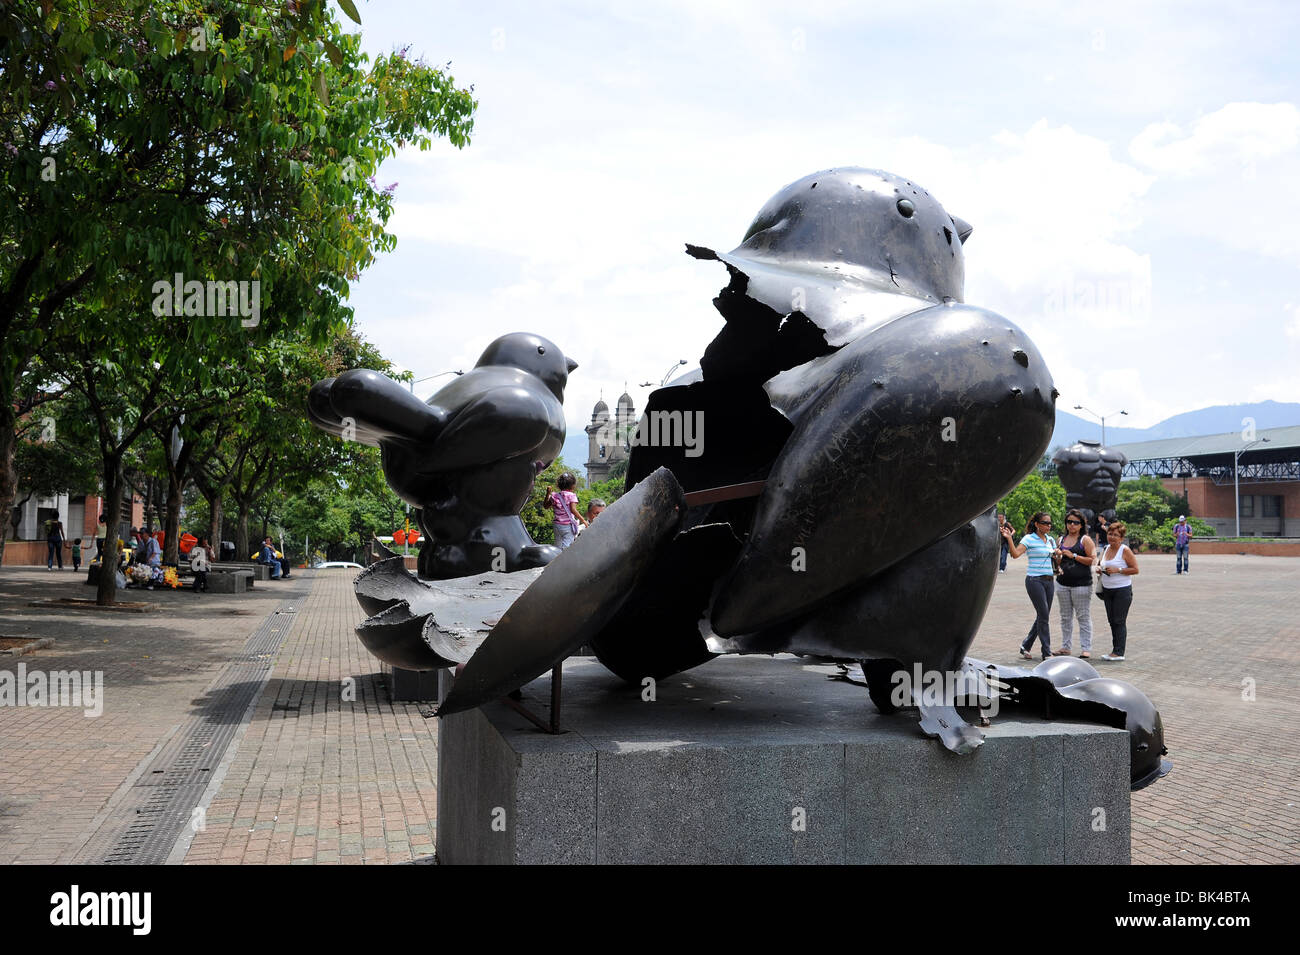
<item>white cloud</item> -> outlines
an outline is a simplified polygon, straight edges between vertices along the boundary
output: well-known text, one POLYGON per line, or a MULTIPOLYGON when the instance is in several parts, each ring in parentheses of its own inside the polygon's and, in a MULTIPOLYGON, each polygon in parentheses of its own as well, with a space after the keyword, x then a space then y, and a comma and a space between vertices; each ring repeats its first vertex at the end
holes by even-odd
MULTIPOLYGON (((616 134, 596 136, 581 147, 558 147, 534 153, 525 164, 490 157, 473 163, 458 155, 420 161, 430 167, 442 198, 426 202, 399 201, 390 226, 404 249, 419 248, 435 262, 440 246, 477 250, 482 288, 473 292, 454 276, 438 298, 441 313, 471 317, 474 330, 534 330, 553 339, 583 365, 571 380, 568 405, 573 422, 583 421, 602 390, 607 399, 629 385, 642 406, 635 382, 661 377, 660 367, 683 356, 693 363, 722 324, 709 302, 726 280, 721 268, 685 257, 681 244, 687 240, 729 248, 770 193, 817 166, 818 145, 837 135, 831 127, 811 127, 780 156, 763 149, 763 132, 741 131, 715 136, 715 153, 684 160, 628 150, 616 134), (619 174, 576 161, 582 149, 620 157, 619 174), (751 167, 727 178, 725 156, 752 155, 751 167), (684 183, 707 183, 701 194, 684 183)), ((1126 353, 1159 354, 1168 338, 1166 304, 1153 287, 1151 251, 1140 240, 1154 176, 1115 156, 1109 144, 1098 137, 1041 119, 1022 131, 999 130, 983 141, 956 148, 911 136, 838 135, 845 153, 875 156, 878 166, 907 173, 975 227, 967 252, 967 301, 997 311, 1021 325, 1036 341, 1070 401, 1130 404, 1147 424, 1186 409, 1182 395, 1162 385, 1160 364, 1135 366, 1104 381, 1085 366, 1112 342, 1122 342, 1126 353)), ((443 355, 465 337, 464 326, 425 337, 443 355)), ((442 358, 426 360, 430 368, 447 366, 442 358)))
POLYGON ((1289 315, 1289 320, 1285 326, 1285 331, 1288 336, 1292 338, 1300 339, 1300 309, 1294 303, 1288 302, 1283 307, 1284 314, 1289 315))
POLYGON ((1300 110, 1292 103, 1267 104, 1237 101, 1198 118, 1186 134, 1180 126, 1170 122, 1152 123, 1137 135, 1130 144, 1129 151, 1133 158, 1147 167, 1162 173, 1185 176, 1203 175, 1234 164, 1243 167, 1293 151, 1300 142, 1300 110))
MULTIPOLYGON (((764 201, 787 182, 834 164, 876 166, 918 181, 976 229, 967 247, 967 301, 1007 315, 1034 338, 1071 403, 1127 406, 1136 425, 1216 401, 1240 401, 1262 381, 1278 383, 1277 400, 1300 400, 1300 379, 1286 371, 1296 361, 1297 316, 1239 294, 1221 260, 1226 252, 1277 263, 1264 279, 1291 296, 1297 276, 1300 181, 1294 84, 1255 97, 1222 60, 1204 58, 1224 43, 1217 25, 1203 17, 1104 4, 1084 10, 1009 5, 991 17, 946 12, 960 41, 879 28, 878 14, 832 3, 792 10, 769 4, 693 4, 681 1, 603 11, 578 3, 553 12, 461 13, 441 40, 457 51, 457 74, 477 81, 481 105, 471 148, 402 152, 379 177, 402 182, 390 226, 400 244, 355 290, 361 329, 387 353, 425 375, 472 362, 492 337, 528 329, 551 338, 580 362, 565 403, 572 423, 584 422, 602 389, 607 401, 649 379, 682 356, 694 362, 722 324, 709 301, 727 280, 722 267, 686 257, 683 242, 732 248, 764 201), (1176 346, 1216 371, 1193 392, 1168 356, 1176 346), (506 29, 506 50, 490 51, 491 27, 506 29), (794 29, 804 29, 806 52, 792 45, 794 29), (1232 329, 1252 328, 1250 348, 1232 329), (1050 88, 1023 81, 1053 75, 1050 88)), ((1257 65, 1261 43, 1237 57, 1257 65)))

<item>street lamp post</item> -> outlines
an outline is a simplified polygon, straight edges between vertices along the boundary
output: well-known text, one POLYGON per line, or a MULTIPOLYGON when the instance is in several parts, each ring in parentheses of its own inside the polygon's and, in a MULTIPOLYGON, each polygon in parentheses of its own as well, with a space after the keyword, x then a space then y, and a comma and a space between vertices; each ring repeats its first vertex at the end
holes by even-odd
POLYGON ((1269 442, 1269 438, 1266 437, 1249 443, 1245 445, 1234 453, 1234 508, 1236 516, 1236 530, 1235 537, 1241 538, 1240 521, 1239 485, 1238 474, 1238 465, 1241 454, 1256 444, 1269 442))
POLYGON ((446 375, 454 375, 459 376, 465 373, 460 370, 452 370, 432 375, 419 379, 413 379, 410 383, 410 388, 412 395, 414 392, 414 384, 430 380, 446 375))
POLYGON ((1098 417, 1101 423, 1101 443, 1104 448, 1105 444, 1105 423, 1106 417, 1112 417, 1117 414, 1127 416, 1127 410, 1121 410, 1117 412, 1113 412, 1108 415, 1101 415, 1088 409, 1081 405, 1075 405, 1074 410, 1083 410, 1096 417, 1098 417))
MULTIPOLYGON (((680 359, 669 367, 659 383, 658 387, 664 387, 668 379, 678 367, 687 364, 687 359, 680 359)), ((656 387, 652 381, 640 383, 640 387, 656 387)))
MULTIPOLYGON (((414 384, 430 380, 447 375, 461 376, 465 373, 461 370, 451 370, 432 375, 419 379, 413 379, 410 383, 410 391, 414 395, 414 384)), ((410 504, 405 504, 405 514, 406 518, 404 527, 409 539, 403 541, 403 556, 409 556, 410 504)))

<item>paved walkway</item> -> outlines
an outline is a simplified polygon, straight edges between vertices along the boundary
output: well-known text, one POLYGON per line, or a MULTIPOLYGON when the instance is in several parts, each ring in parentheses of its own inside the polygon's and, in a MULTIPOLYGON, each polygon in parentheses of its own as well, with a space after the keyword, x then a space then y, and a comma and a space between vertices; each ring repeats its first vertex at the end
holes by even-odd
POLYGON ((196 834, 185 860, 189 863, 392 863, 433 857, 436 813, 436 720, 422 717, 418 706, 390 704, 387 690, 378 684, 378 663, 355 638, 354 627, 363 617, 352 588, 353 571, 320 571, 276 661, 273 676, 257 704, 247 732, 207 813, 207 830, 196 834))
MULTIPOLYGON (((379 863, 429 860, 435 831, 436 720, 424 718, 418 706, 391 704, 378 679, 379 664, 362 649, 351 630, 363 616, 352 595, 351 571, 298 572, 291 581, 261 583, 251 595, 198 597, 188 592, 131 593, 130 599, 157 601, 165 612, 145 615, 31 608, 33 597, 92 595, 67 572, 5 568, 0 574, 0 635, 53 635, 56 646, 17 658, 0 656, 0 668, 102 670, 106 688, 103 716, 87 719, 79 708, 0 708, 0 863, 71 861, 130 808, 124 792, 189 716, 202 710, 210 689, 272 613, 292 596, 297 610, 242 735, 237 735, 208 790, 204 831, 185 831, 172 856, 188 863, 379 863)), ((1133 862, 1300 862, 1300 624, 1293 613, 1300 588, 1300 559, 1194 555, 1194 574, 1176 578, 1171 556, 1141 557, 1126 663, 1109 665, 1095 658, 1110 648, 1100 600, 1092 601, 1097 620, 1094 665, 1141 687, 1161 707, 1175 772, 1133 797, 1133 862)), ((973 655, 1004 664, 1018 663, 1015 648, 1033 616, 1023 585, 1023 558, 1001 575, 973 655)))
MULTIPOLYGON (((1296 615, 1300 584, 1300 559, 1228 555, 1192 555, 1192 574, 1175 576, 1173 555, 1140 556, 1124 663, 1107 663, 1097 658, 1111 649, 1102 601, 1093 598, 1094 645, 1092 662, 1100 672, 1138 685, 1159 707, 1174 768, 1169 776, 1132 796, 1132 859, 1134 863, 1300 862, 1300 619, 1296 615)), ((1019 663, 1016 649, 1034 617, 1024 586, 1025 558, 1019 559, 1000 576, 994 597, 971 654, 998 663, 1019 663)), ((1052 606, 1053 650, 1060 646, 1059 616, 1052 606)), ((1073 650, 1079 652, 1077 631, 1073 650)))
POLYGON ((261 582, 250 595, 197 595, 187 591, 127 591, 123 599, 159 603, 162 612, 147 614, 28 607, 33 598, 94 596, 72 573, 6 568, 0 575, 0 636, 54 636, 55 646, 19 657, 0 656, 0 669, 102 671, 105 688, 103 714, 92 719, 74 707, 0 707, 0 864, 86 861, 85 848, 97 834, 117 829, 135 812, 128 792, 187 717, 207 707, 222 670, 241 654, 246 641, 289 596, 300 604, 242 737, 237 736, 219 772, 224 775, 205 812, 203 832, 186 831, 179 845, 185 862, 394 862, 432 857, 436 768, 436 721, 423 719, 417 706, 391 705, 378 680, 378 665, 357 642, 352 629, 363 616, 353 596, 351 571, 298 572, 288 581, 261 582), (344 700, 345 676, 355 681, 344 700))
POLYGON ((96 819, 127 778, 174 731, 207 686, 237 652, 247 637, 283 599, 284 592, 265 585, 244 596, 208 597, 187 592, 125 591, 123 599, 158 603, 164 611, 150 614, 32 608, 28 601, 53 597, 94 598, 94 587, 84 586, 84 573, 5 567, 0 573, 0 636, 53 636, 55 646, 19 657, 0 656, 0 668, 15 672, 21 663, 29 671, 102 671, 105 695, 102 715, 91 719, 76 707, 0 708, 0 864, 70 862, 95 829, 96 819))

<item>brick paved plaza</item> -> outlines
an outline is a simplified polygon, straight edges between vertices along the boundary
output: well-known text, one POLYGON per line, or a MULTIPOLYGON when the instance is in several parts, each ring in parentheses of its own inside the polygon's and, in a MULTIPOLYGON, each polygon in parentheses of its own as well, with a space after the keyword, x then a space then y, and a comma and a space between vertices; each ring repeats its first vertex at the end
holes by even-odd
MULTIPOLYGON (((363 615, 352 596, 352 571, 297 572, 292 580, 260 583, 251 595, 199 596, 186 592, 127 592, 125 599, 154 601, 162 612, 135 614, 30 607, 31 599, 94 594, 69 572, 6 568, 0 575, 0 636, 53 636, 55 645, 20 657, 0 656, 0 669, 104 671, 104 713, 95 719, 72 707, 0 707, 0 863, 89 862, 137 816, 133 800, 186 725, 209 707, 224 674, 249 655, 246 643, 262 629, 283 642, 268 657, 270 676, 227 749, 203 795, 202 825, 186 826, 168 860, 189 863, 380 863, 426 861, 432 857, 436 806, 436 723, 416 705, 391 704, 374 661, 351 632, 363 615), (288 632, 267 631, 268 618, 279 609, 288 632)), ((1097 658, 1110 648, 1101 603, 1095 600, 1094 663, 1102 673, 1135 682, 1158 704, 1175 773, 1132 797, 1134 863, 1300 862, 1300 627, 1292 613, 1300 586, 1300 559, 1193 555, 1193 574, 1174 577, 1172 555, 1140 557, 1126 663, 1107 664, 1097 658)), ((1020 560, 1001 575, 973 655, 1002 664, 1019 663, 1015 650, 1032 617, 1020 560)), ((863 692, 864 719, 876 717, 863 692)), ((1060 640, 1054 606, 1053 640, 1060 640)))

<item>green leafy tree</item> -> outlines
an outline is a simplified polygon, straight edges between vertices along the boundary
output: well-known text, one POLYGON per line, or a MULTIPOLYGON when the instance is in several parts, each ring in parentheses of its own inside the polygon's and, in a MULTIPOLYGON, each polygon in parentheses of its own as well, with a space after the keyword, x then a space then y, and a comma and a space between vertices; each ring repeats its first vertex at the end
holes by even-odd
POLYGON ((604 501, 606 505, 611 504, 624 494, 624 477, 610 477, 603 481, 590 484, 583 490, 578 492, 580 511, 584 513, 592 499, 599 499, 604 501))
POLYGON ((162 476, 156 483, 165 489, 165 501, 163 505, 164 563, 175 564, 179 561, 179 533, 181 506, 185 489, 193 481, 198 462, 210 455, 230 431, 230 421, 248 406, 254 395, 252 381, 243 369, 232 364, 224 366, 205 388, 195 388, 181 392, 179 405, 170 407, 153 419, 150 429, 154 442, 148 457, 150 474, 162 476))
POLYGON ((211 454, 208 465, 226 475, 226 487, 236 510, 236 548, 241 560, 251 551, 250 520, 260 504, 267 517, 279 508, 263 503, 268 499, 282 498, 304 487, 314 475, 339 473, 356 460, 374 461, 372 452, 356 442, 341 441, 312 426, 305 414, 308 393, 314 382, 337 373, 341 355, 350 367, 371 367, 381 371, 389 370, 387 361, 372 347, 350 333, 336 338, 331 349, 321 350, 304 341, 280 341, 255 352, 256 364, 248 370, 255 383, 248 412, 228 439, 211 454))
MULTIPOLYGON (((290 327, 317 343, 346 322, 348 283, 395 239, 384 230, 393 197, 369 181, 381 161, 407 142, 425 149, 436 135, 467 144, 475 102, 449 75, 394 53, 369 64, 356 36, 344 34, 320 0, 302 0, 282 8, 220 0, 118 0, 104 4, 65 2, 7 4, 0 16, 0 146, 10 158, 0 169, 0 425, 0 509, 13 502, 17 388, 32 360, 58 337, 65 355, 80 363, 80 391, 95 417, 110 523, 117 523, 124 460, 140 434, 177 407, 182 390, 209 388, 214 370, 290 327), (238 285, 240 308, 226 302, 238 285)), ((105 575, 98 599, 112 602, 112 575, 105 575)))
MULTIPOLYGON (((1140 547, 1153 548, 1168 552, 1175 548, 1174 531, 1177 521, 1176 517, 1171 517, 1158 525, 1150 519, 1145 520, 1134 528, 1130 527, 1127 542, 1136 549, 1140 547)), ((1194 537, 1207 537, 1216 536, 1213 527, 1197 517, 1188 517, 1187 521, 1194 537)))
POLYGON ((299 538, 325 550, 328 555, 333 547, 346 544, 357 545, 358 541, 352 539, 353 529, 346 495, 332 482, 325 480, 312 482, 299 493, 285 500, 282 522, 290 538, 299 538))
POLYGON ((1137 479, 1123 482, 1118 489, 1116 512, 1120 520, 1125 523, 1127 531, 1126 542, 1135 549, 1146 548, 1173 549, 1173 528, 1179 515, 1187 515, 1195 536, 1211 536, 1215 533, 1210 525, 1191 516, 1186 495, 1167 490, 1157 478, 1144 476, 1137 479))
POLYGON ((1177 514, 1174 509, 1179 500, 1178 496, 1166 490, 1155 477, 1144 476, 1135 480, 1122 482, 1118 490, 1116 512, 1119 518, 1128 525, 1140 525, 1149 520, 1153 526, 1158 526, 1177 514))
POLYGON ((1066 508, 1066 493, 1064 488, 1056 479, 1046 480, 1037 473, 1031 473, 998 504, 998 510, 1002 511, 1011 525, 1017 540, 1024 534, 1029 518, 1038 511, 1045 511, 1052 515, 1054 523, 1054 533, 1058 534, 1066 508))
POLYGON ((1058 444, 1045 452, 1036 468, 1037 473, 1046 480, 1057 480, 1057 467, 1053 459, 1056 453, 1062 449, 1058 444))
POLYGON ((574 474, 577 484, 574 489, 579 497, 581 511, 584 491, 590 498, 590 492, 584 477, 566 464, 561 456, 557 456, 546 469, 539 473, 534 483, 533 495, 521 511, 521 517, 530 535, 538 543, 554 543, 553 511, 547 504, 547 492, 556 490, 558 477, 565 472, 574 474))
POLYGON ((405 518, 405 505, 387 485, 380 468, 378 450, 366 448, 366 466, 357 468, 368 473, 345 484, 332 477, 319 477, 312 480, 299 492, 286 498, 281 508, 281 524, 288 539, 294 543, 310 541, 312 546, 322 548, 330 558, 343 551, 353 554, 365 547, 372 536, 384 536, 401 526, 405 518))
POLYGON ((601 500, 607 505, 611 504, 625 493, 625 485, 628 459, 622 458, 611 467, 608 477, 598 482, 581 482, 586 485, 578 490, 580 512, 584 514, 593 498, 601 500))

